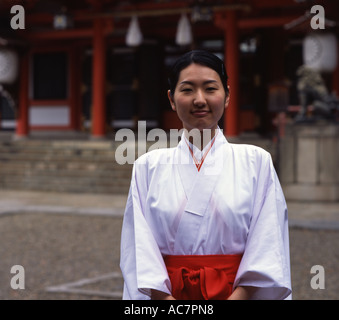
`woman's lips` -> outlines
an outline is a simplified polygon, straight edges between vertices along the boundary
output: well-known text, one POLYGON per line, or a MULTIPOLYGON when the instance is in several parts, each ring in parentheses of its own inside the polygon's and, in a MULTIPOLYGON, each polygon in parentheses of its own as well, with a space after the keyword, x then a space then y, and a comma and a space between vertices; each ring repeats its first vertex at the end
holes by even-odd
POLYGON ((208 115, 209 111, 203 110, 198 110, 200 111, 196 111, 192 112, 193 116, 198 117, 204 117, 208 115))

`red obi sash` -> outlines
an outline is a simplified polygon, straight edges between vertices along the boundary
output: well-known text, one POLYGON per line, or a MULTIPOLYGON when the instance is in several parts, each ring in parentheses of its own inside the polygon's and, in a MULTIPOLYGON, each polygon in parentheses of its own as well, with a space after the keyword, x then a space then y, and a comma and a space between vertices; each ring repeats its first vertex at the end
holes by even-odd
POLYGON ((174 255, 166 256, 164 259, 172 286, 172 295, 175 299, 182 300, 226 300, 231 294, 234 281, 242 256, 243 255, 174 255))

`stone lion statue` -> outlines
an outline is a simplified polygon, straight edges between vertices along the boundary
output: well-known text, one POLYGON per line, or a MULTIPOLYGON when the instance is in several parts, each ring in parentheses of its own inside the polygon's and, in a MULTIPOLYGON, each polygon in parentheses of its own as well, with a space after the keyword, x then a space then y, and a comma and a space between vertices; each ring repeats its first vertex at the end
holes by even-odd
POLYGON ((310 68, 303 65, 297 69, 297 73, 298 78, 297 87, 301 108, 295 120, 298 121, 306 121, 310 119, 307 110, 308 105, 313 105, 313 110, 311 115, 311 119, 314 118, 333 119, 336 113, 339 109, 339 100, 333 94, 329 94, 328 90, 322 77, 319 71, 310 68))

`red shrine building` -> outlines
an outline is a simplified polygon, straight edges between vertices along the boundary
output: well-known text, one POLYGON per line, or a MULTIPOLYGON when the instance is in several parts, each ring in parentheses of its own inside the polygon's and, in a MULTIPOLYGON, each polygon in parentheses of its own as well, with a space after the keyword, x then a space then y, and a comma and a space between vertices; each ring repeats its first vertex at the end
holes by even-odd
MULTIPOLYGON (((167 97, 167 74, 175 59, 190 49, 206 49, 216 54, 225 61, 231 92, 230 105, 220 124, 227 136, 236 136, 248 130, 266 134, 271 130, 273 119, 279 112, 288 110, 299 104, 296 86, 296 69, 304 63, 305 55, 304 38, 311 33, 331 33, 338 41, 339 19, 339 2, 328 0, 319 1, 297 0, 189 0, 185 1, 159 0, 128 0, 124 1, 106 0, 0 0, 0 130, 12 130, 17 137, 26 137, 33 131, 88 131, 93 138, 100 138, 122 127, 135 129, 138 121, 146 121, 147 128, 180 128, 180 122, 170 107, 167 97)), ((330 71, 323 73, 329 90, 339 95, 339 66, 337 62, 330 71)), ((327 48, 315 45, 314 59, 318 59, 327 48)), ((331 52, 332 59, 338 60, 337 49, 331 52)))

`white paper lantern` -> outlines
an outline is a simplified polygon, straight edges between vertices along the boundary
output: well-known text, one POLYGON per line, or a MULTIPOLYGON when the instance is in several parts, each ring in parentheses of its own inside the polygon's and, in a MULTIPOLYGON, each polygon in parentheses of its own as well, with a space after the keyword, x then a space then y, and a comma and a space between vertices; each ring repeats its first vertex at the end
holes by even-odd
POLYGON ((16 80, 18 73, 18 68, 19 62, 17 53, 14 51, 6 48, 2 48, 1 50, 0 48, 0 84, 11 84, 16 80))
POLYGON ((304 38, 303 45, 303 60, 305 65, 310 68, 322 72, 332 72, 336 69, 338 57, 337 48, 337 40, 335 34, 325 33, 311 33, 304 38))
POLYGON ((180 19, 178 23, 178 26, 176 36, 176 43, 179 45, 188 45, 192 43, 193 39, 190 22, 185 14, 182 14, 180 19))
POLYGON ((140 29, 138 21, 138 18, 135 16, 133 16, 130 22, 127 34, 126 35, 126 44, 129 46, 137 46, 141 44, 143 40, 143 36, 140 29))

